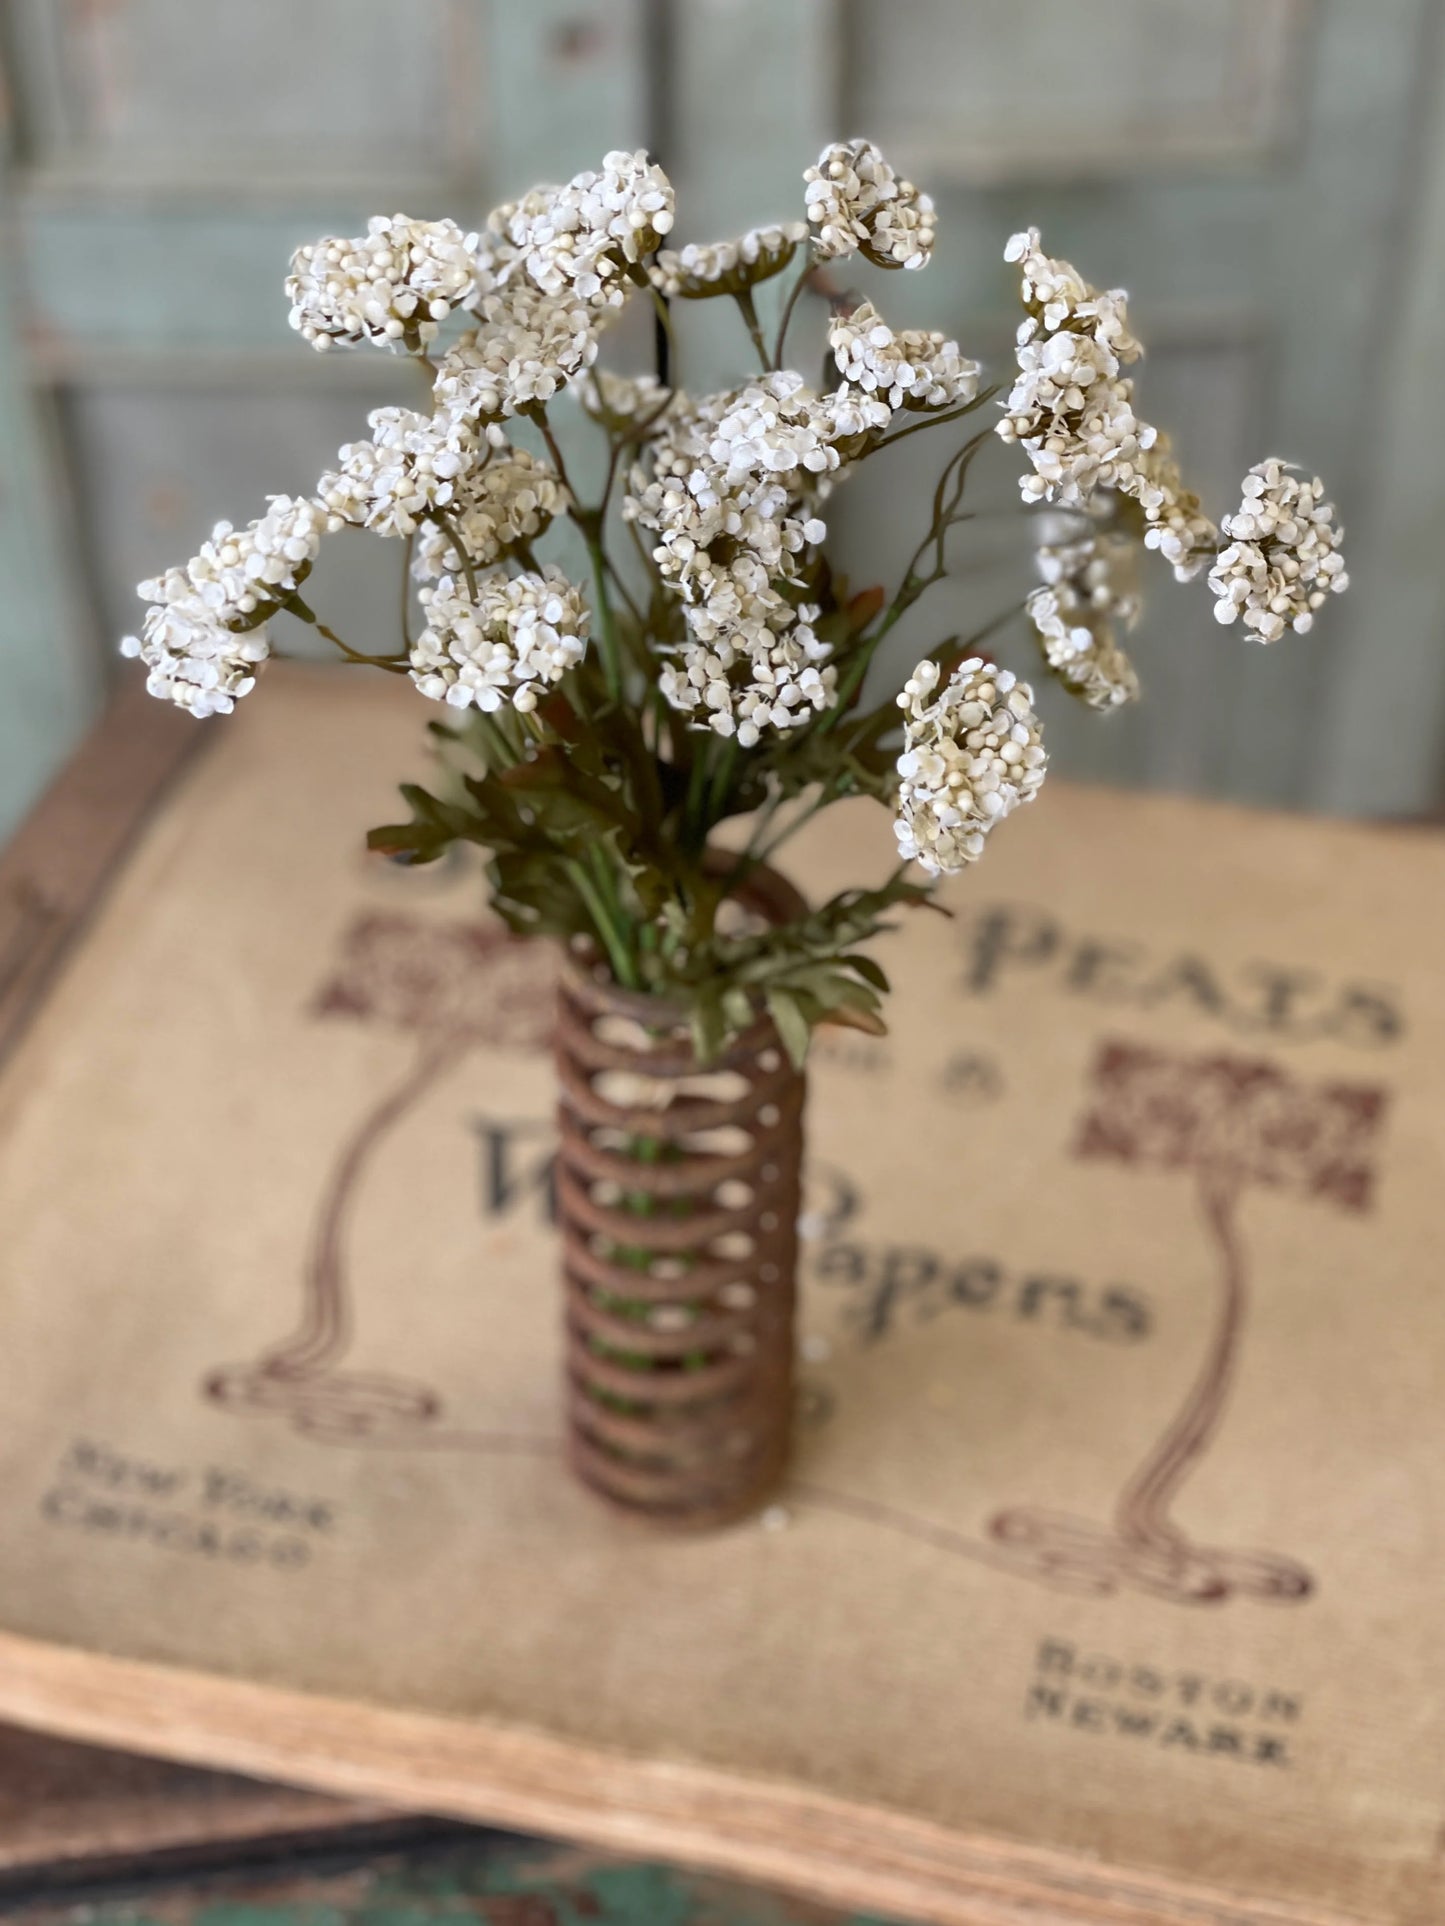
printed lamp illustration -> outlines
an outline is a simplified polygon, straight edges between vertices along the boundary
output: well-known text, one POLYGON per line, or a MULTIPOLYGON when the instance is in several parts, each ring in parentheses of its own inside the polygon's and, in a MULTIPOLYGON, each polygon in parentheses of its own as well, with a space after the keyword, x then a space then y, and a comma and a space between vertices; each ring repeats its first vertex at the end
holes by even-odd
POLYGON ((1041 1509, 1015 1508, 994 1516, 990 1536, 1011 1565, 1053 1585, 1106 1593, 1125 1585, 1179 1602, 1215 1603, 1238 1593, 1278 1601, 1303 1600, 1314 1588, 1313 1576, 1295 1560, 1273 1552, 1227 1549, 1195 1543, 1171 1515, 1174 1500, 1220 1430, 1238 1361, 1250 1286, 1249 1254, 1238 1221, 1244 1192, 1261 1188, 1355 1213, 1372 1204, 1374 1155, 1384 1115, 1386 1093, 1375 1086, 1297 1081, 1270 1061, 1218 1055, 1193 1057, 1115 1040, 1101 1045, 1092 1073, 1092 1101, 1082 1120, 1074 1151, 1080 1158, 1112 1160, 1153 1172, 1176 1171, 1192 1176, 1217 1264, 1219 1311, 1206 1356, 1176 1416, 1126 1482, 1108 1525, 1041 1509))
POLYGON ((302 1315, 294 1332, 251 1363, 220 1367, 204 1383, 206 1397, 229 1409, 281 1412, 302 1432, 339 1441, 430 1424, 441 1414, 441 1399, 430 1387, 390 1375, 341 1369, 353 1337, 353 1311, 347 1273, 346 1234, 358 1195, 388 1137, 449 1069, 456 1067, 473 1047, 485 1044, 540 1051, 550 1040, 554 981, 546 957, 513 941, 503 928, 467 923, 433 923, 394 912, 358 916, 344 938, 342 966, 318 995, 315 1013, 392 1027, 415 1038, 414 1054, 403 1077, 379 1097, 340 1144, 316 1214, 303 1281, 302 1315))

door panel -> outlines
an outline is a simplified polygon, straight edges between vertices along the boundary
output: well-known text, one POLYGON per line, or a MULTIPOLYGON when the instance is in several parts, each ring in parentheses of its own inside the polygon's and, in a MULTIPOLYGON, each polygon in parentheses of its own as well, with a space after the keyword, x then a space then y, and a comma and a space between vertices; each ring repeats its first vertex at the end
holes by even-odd
POLYGON ((912 154, 910 165, 933 185, 1140 175, 1166 166, 1202 171, 1270 158, 1289 126, 1309 8, 1299 0, 1088 0, 1035 0, 1023 11, 1011 0, 976 0, 962 9, 950 0, 852 0, 840 21, 851 124, 912 154))
MULTIPOLYGON (((478 222, 490 206, 540 173, 563 177, 611 147, 646 142, 648 81, 642 0, 285 0, 201 9, 191 0, 10 0, 0 19, 9 101, 9 166, 0 183, 0 554, 10 591, 0 602, 0 836, 10 827, 95 709, 115 665, 114 640, 140 616, 134 582, 194 550, 216 518, 249 519, 268 492, 307 489, 372 407, 416 393, 414 374, 383 355, 315 357, 289 329, 282 283, 293 247, 324 232, 357 232, 377 210, 478 222)), ((400 551, 357 539, 320 564, 317 589, 359 634, 399 588, 400 551)), ((286 646, 306 647, 305 632, 289 622, 286 646)))
POLYGON ((125 4, 95 4, 95 0, 11 0, 17 11, 16 55, 32 165, 116 192, 138 187, 173 188, 182 180, 194 191, 287 190, 320 166, 334 184, 416 177, 473 166, 486 147, 485 95, 480 87, 480 13, 468 0, 409 0, 406 6, 376 6, 351 0, 246 0, 243 6, 198 9, 194 0, 125 0, 125 4))
MULTIPOLYGON (((1187 472, 1216 515, 1233 507, 1245 468, 1270 452, 1295 458, 1325 476, 1343 511, 1354 589, 1304 637, 1265 650, 1214 624, 1202 583, 1181 588, 1158 566, 1136 647, 1147 699, 1138 711, 1102 722, 1054 698, 1047 714, 1058 769, 1290 804, 1387 811, 1424 807, 1439 793, 1445 713, 1445 581, 1422 541, 1407 556, 1399 522, 1383 512, 1377 477, 1395 461, 1382 439, 1397 315, 1405 303, 1421 373, 1441 325, 1413 290, 1445 279, 1445 186, 1419 221, 1421 149, 1437 149, 1440 10, 1414 0, 1052 0, 1022 8, 1005 0, 713 0, 681 15, 682 172, 718 176, 731 223, 797 210, 804 130, 866 131, 939 202, 941 243, 927 273, 884 275, 849 261, 846 275, 898 324, 944 326, 997 375, 1010 368, 1017 276, 1000 258, 1006 235, 1030 223, 1099 285, 1127 285, 1149 356, 1137 374, 1141 411, 1173 431, 1187 472), (795 65, 753 57, 753 31, 763 20, 773 40, 800 49, 795 65), (734 195, 725 153, 745 128, 748 208, 734 195), (1401 708, 1412 711, 1408 758, 1394 753, 1401 708), (804 74, 802 113, 791 112, 789 87, 804 74)), ((908 445, 915 485, 845 488, 833 513, 841 557, 859 579, 896 575, 913 544, 926 468, 918 436, 908 445)), ((923 643, 999 610, 1004 577, 987 569, 939 589, 933 625, 918 616, 908 639, 923 643)), ((1418 467, 1445 428, 1437 383, 1414 388, 1416 532, 1439 510, 1444 483, 1418 467)), ((1005 456, 980 483, 980 500, 997 509, 1013 498, 1015 463, 1005 456)), ((1028 537, 977 529, 954 552, 972 554, 1028 537)))

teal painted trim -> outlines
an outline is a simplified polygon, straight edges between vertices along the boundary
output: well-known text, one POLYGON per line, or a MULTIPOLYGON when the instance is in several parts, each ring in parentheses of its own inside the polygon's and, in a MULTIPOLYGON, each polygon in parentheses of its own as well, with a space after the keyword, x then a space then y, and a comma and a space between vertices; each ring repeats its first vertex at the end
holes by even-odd
POLYGON ((398 208, 423 219, 449 215, 465 227, 481 224, 493 201, 597 163, 610 147, 649 145, 644 0, 497 0, 487 11, 484 67, 489 156, 486 186, 444 176, 387 183, 272 182, 250 194, 201 186, 158 195, 84 179, 70 183, 50 172, 26 177, 17 191, 34 328, 47 363, 83 367, 87 357, 134 350, 157 358, 294 346, 282 286, 292 249, 318 235, 361 231, 369 214, 398 208))
POLYGON ((584 168, 596 166, 607 150, 651 146, 655 132, 649 124, 647 6, 639 0, 491 0, 487 75, 492 161, 499 195, 511 199, 536 183, 562 181, 584 168))
POLYGON ((671 80, 677 149, 667 161, 678 187, 680 232, 686 240, 710 241, 777 219, 799 218, 804 210, 802 173, 826 143, 856 130, 839 126, 842 49, 834 0, 730 0, 730 4, 679 7, 676 28, 676 74, 671 80))
POLYGON ((66 551, 68 519, 55 456, 38 396, 27 384, 24 342, 15 273, 15 235, 0 180, 0 583, 0 841, 9 834, 101 707, 103 674, 84 621, 77 559, 66 551))
MULTIPOLYGON (((1408 221, 1413 196, 1411 138, 1429 64, 1438 64, 1438 37, 1429 31, 1437 0, 1392 0, 1388 6, 1359 6, 1356 0, 1319 0, 1301 47, 1300 82, 1307 90, 1301 139, 1277 178, 1262 272, 1269 275, 1278 319, 1270 375, 1250 460, 1279 454, 1324 477, 1349 530, 1366 514, 1369 458, 1381 442, 1382 406, 1399 380, 1382 341, 1382 321, 1397 307, 1399 282, 1420 246, 1445 246, 1445 231, 1429 237, 1408 221)), ((1367 619, 1360 562, 1345 544, 1354 584, 1350 594, 1320 611, 1313 632, 1260 650, 1226 629, 1218 634, 1241 653, 1227 727, 1212 760, 1211 787, 1248 799, 1301 805, 1322 798, 1328 783, 1328 717, 1342 679, 1379 674, 1407 704, 1410 694, 1367 619)), ((1370 733, 1371 752, 1385 760, 1395 754, 1392 728, 1370 733)), ((1416 765, 1405 788, 1422 802, 1427 772, 1416 765)), ((1432 572, 1420 554, 1413 567, 1432 572)))
MULTIPOLYGON (((1445 412, 1439 400, 1445 355, 1445 14, 1433 13, 1421 59, 1424 84, 1417 110, 1416 164, 1409 169, 1415 197, 1406 210, 1399 258, 1405 284, 1388 288, 1387 321, 1375 350, 1377 379, 1376 432, 1365 498, 1347 521, 1345 550, 1353 582, 1345 604, 1352 640, 1336 661, 1317 736, 1308 800, 1331 811, 1388 815, 1419 812, 1445 799, 1445 574, 1438 557, 1445 479, 1445 412)), ((1329 608, 1320 617, 1321 627, 1335 615, 1329 608)))
MULTIPOLYGON (((348 193, 262 210, 187 204, 140 208, 127 203, 73 202, 24 194, 20 222, 32 323, 40 351, 58 361, 82 361, 88 351, 145 350, 162 368, 168 354, 270 348, 308 352, 288 324, 284 282, 294 247, 322 235, 364 231, 366 219, 378 209, 348 193)), ((450 215, 461 223, 481 221, 487 209, 441 200, 403 208, 420 219, 450 215)))

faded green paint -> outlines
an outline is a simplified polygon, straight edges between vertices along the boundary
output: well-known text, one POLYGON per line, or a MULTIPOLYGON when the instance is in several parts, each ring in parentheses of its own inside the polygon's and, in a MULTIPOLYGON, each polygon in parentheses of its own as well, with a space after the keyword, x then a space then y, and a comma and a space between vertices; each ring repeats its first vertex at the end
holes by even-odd
MULTIPOLYGON (((943 242, 927 277, 848 269, 898 323, 941 325, 1003 372, 1017 309, 1000 239, 1030 220, 1101 283, 1128 282, 1152 359, 1138 377, 1146 412, 1176 429, 1190 480, 1220 510, 1247 462, 1268 451, 1301 458, 1329 479, 1348 525, 1353 594, 1304 642, 1263 652, 1219 634, 1202 586, 1176 590, 1157 566, 1136 650, 1148 702, 1104 727, 1051 690, 1045 719, 1059 772, 1373 811, 1420 809, 1437 795, 1445 730, 1445 577, 1432 555, 1440 508, 1438 411, 1430 407, 1445 284, 1445 18, 1431 0, 1179 3, 976 0, 731 0, 691 6, 654 0, 265 0, 223 10, 172 0, 85 7, 55 0, 3 0, 0 57, 21 140, 0 126, 0 835, 96 709, 116 636, 138 619, 132 584, 193 549, 215 516, 249 519, 267 492, 306 490, 397 375, 380 357, 309 357, 288 328, 280 281, 298 239, 355 228, 372 209, 469 219, 538 178, 558 178, 615 145, 653 144, 679 184, 679 240, 706 239, 800 211, 802 166, 828 137, 867 131, 936 194, 943 242), (386 140, 354 105, 385 99, 386 140), (1063 107, 1048 90, 1060 66, 1074 77, 1063 107)), ((858 585, 896 580, 936 473, 936 448, 919 438, 891 457, 888 481, 839 492, 829 517, 835 555, 858 585)), ((893 635, 883 667, 896 678, 944 633, 968 633, 1018 600, 1028 545, 1022 525, 992 519, 959 537, 955 560, 985 556, 977 570, 939 586, 893 635)), ((689 385, 741 376, 746 347, 728 304, 702 304, 686 318, 683 373, 689 385)), ((355 560, 317 583, 338 628, 394 600, 389 555, 355 560)), ((970 490, 979 511, 1017 510, 1014 463, 978 465, 970 490)), ((794 351, 810 373, 821 355, 816 307, 798 324, 794 351)), ((1033 642, 1017 630, 1009 650, 1026 667, 1033 642)))
POLYGON ((26 382, 23 349, 23 318, 17 288, 17 253, 7 128, 0 93, 0 579, 5 587, 0 599, 0 842, 6 837, 99 707, 96 667, 64 545, 53 415, 26 382))
POLYGON ((35 1926, 120 1926, 889 1926, 878 1915, 838 1910, 740 1883, 656 1864, 612 1860, 578 1849, 536 1842, 484 1838, 476 1843, 422 1847, 366 1865, 322 1871, 246 1871, 195 1883, 182 1878, 147 1891, 143 1897, 88 1896, 84 1905, 7 1907, 11 1917, 35 1926))

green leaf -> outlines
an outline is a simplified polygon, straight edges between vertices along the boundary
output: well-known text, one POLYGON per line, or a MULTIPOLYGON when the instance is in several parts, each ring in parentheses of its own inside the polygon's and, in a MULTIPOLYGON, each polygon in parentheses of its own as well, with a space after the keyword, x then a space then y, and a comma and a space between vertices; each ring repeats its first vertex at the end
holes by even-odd
POLYGON ((791 993, 782 989, 772 989, 767 996, 767 1007, 791 1059, 796 1067, 803 1068, 808 1053, 810 1038, 810 1026, 797 998, 791 993))
POLYGON ((494 906, 516 933, 531 935, 544 934, 564 938, 587 931, 590 927, 584 906, 559 864, 534 851, 504 851, 495 853, 488 867, 494 906))
POLYGON ((756 1013, 752 998, 739 986, 729 986, 722 994, 722 1007, 724 1018, 730 1032, 736 1034, 743 1032, 753 1023, 756 1013))
POLYGON ((694 1049, 700 1063, 709 1064, 716 1058, 726 1042, 727 1029, 718 988, 715 983, 703 986, 694 1001, 691 1013, 691 1028, 694 1049))
POLYGON ((881 966, 870 956, 859 954, 848 954, 838 959, 841 963, 854 971, 881 993, 888 994, 891 988, 890 981, 881 966))
POLYGON ((414 823, 376 826, 367 833, 367 846, 371 851, 418 864, 424 864, 440 859, 452 839, 444 834, 414 823))

